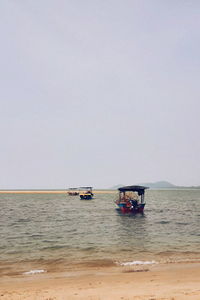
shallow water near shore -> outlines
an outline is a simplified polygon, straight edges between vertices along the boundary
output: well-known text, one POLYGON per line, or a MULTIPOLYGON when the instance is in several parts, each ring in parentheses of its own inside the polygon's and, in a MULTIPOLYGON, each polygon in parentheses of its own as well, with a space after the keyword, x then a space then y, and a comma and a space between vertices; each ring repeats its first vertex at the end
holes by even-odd
POLYGON ((36 194, 32 193, 26 194, 0 194, 0 234, 1 238, 0 247, 1 264, 26 263, 31 262, 37 266, 42 265, 59 265, 87 263, 102 263, 109 264, 109 262, 148 261, 193 261, 200 259, 200 235, 199 231, 200 219, 200 190, 147 190, 146 195, 146 207, 143 215, 123 215, 118 212, 114 203, 118 194, 104 193, 95 194, 94 200, 86 201, 80 200, 78 196, 73 197, 66 194, 36 194))

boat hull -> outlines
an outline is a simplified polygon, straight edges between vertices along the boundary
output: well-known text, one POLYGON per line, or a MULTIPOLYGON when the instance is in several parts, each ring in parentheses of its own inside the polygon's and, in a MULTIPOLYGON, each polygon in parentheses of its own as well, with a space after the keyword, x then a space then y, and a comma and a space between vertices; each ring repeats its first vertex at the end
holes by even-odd
POLYGON ((77 192, 68 192, 68 195, 71 196, 78 196, 80 194, 77 192))
POLYGON ((132 213, 132 214, 143 213, 145 205, 145 203, 139 204, 136 206, 135 207, 131 206, 127 206, 127 204, 125 203, 119 203, 117 204, 120 210, 123 214, 132 213))
POLYGON ((91 200, 93 196, 92 194, 80 194, 80 199, 83 200, 91 200))

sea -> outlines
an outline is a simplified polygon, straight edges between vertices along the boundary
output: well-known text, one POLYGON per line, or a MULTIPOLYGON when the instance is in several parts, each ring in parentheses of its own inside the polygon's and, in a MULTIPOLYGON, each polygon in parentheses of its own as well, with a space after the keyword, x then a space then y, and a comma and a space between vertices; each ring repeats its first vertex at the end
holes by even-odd
POLYGON ((169 190, 147 190, 145 196, 146 206, 143 214, 132 215, 120 213, 116 208, 117 192, 107 192, 95 193, 93 200, 80 200, 79 196, 70 196, 65 193, 0 193, 0 274, 9 275, 37 270, 42 272, 49 269, 60 270, 73 265, 104 265, 115 264, 154 263, 200 261, 200 189, 171 189, 169 190))

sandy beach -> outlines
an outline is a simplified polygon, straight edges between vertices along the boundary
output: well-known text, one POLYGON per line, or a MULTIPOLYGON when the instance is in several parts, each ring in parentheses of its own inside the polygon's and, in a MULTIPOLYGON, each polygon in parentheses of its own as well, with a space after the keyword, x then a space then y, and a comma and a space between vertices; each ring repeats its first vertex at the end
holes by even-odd
POLYGON ((0 300, 20 300, 25 299, 34 300, 38 299, 49 300, 62 300, 66 299, 73 300, 133 300, 196 300, 200 300, 200 262, 193 263, 190 262, 186 263, 178 263, 158 264, 147 266, 95 266, 81 267, 61 272, 53 272, 49 271, 45 273, 40 274, 9 276, 1 276, 0 300))

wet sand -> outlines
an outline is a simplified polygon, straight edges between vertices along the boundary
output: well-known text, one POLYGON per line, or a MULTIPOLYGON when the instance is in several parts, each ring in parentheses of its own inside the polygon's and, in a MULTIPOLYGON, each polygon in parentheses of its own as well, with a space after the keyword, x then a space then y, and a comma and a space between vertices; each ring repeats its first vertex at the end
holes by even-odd
POLYGON ((25 299, 34 300, 38 299, 49 300, 76 300, 154 300, 200 300, 200 262, 189 263, 177 263, 159 264, 147 266, 110 266, 106 265, 102 266, 81 266, 61 272, 57 272, 49 271, 45 273, 32 275, 23 275, 7 276, 5 275, 0 277, 0 300, 20 300, 25 299))

